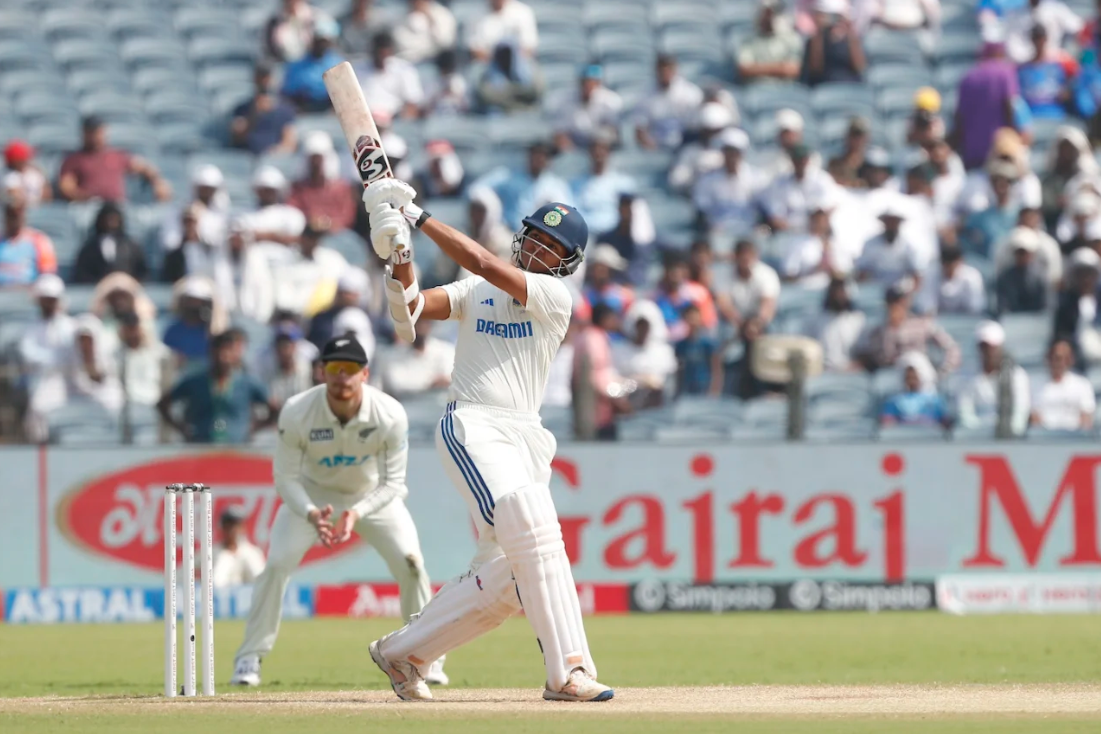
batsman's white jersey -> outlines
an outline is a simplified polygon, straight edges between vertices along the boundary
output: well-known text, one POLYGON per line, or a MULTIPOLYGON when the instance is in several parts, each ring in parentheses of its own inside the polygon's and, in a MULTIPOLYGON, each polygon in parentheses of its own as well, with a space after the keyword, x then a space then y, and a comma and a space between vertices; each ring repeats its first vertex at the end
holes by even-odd
POLYGON ((536 414, 541 406, 551 364, 567 332, 572 310, 572 296, 562 280, 548 275, 525 273, 527 284, 527 302, 525 306, 499 288, 476 276, 443 286, 449 298, 452 318, 460 321, 450 393, 451 400, 536 414))
POLYGON ((478 534, 478 549, 469 573, 445 585, 414 620, 379 643, 381 656, 414 664, 423 674, 432 660, 492 629, 523 607, 543 650, 548 690, 561 691, 575 667, 597 675, 585 637, 577 595, 549 487, 556 440, 542 425, 538 414, 552 361, 568 329, 573 297, 560 278, 526 272, 527 302, 524 306, 503 290, 476 276, 444 287, 451 304, 451 318, 460 320, 449 405, 437 431, 436 446, 449 477, 466 500, 478 534))
POLYGON ((328 405, 324 384, 289 398, 279 416, 279 436, 273 463, 274 485, 283 502, 273 523, 266 567, 256 581, 244 640, 236 657, 267 654, 277 638, 285 587, 304 555, 318 540, 316 529, 305 519, 312 509, 332 505, 334 524, 345 510, 355 510, 359 518, 355 526, 356 533, 383 558, 400 587, 402 615, 407 619, 422 608, 431 596, 429 577, 424 568, 417 530, 403 500, 407 494, 408 425, 405 410, 397 400, 365 384, 360 412, 343 426, 328 405))

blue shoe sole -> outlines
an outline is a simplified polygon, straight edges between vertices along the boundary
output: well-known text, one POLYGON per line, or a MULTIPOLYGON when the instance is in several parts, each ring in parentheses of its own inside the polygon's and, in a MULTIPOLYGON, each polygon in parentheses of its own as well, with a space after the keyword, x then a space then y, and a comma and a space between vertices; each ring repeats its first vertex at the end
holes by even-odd
POLYGON ((591 700, 591 702, 599 702, 606 701, 610 700, 614 698, 614 689, 609 689, 591 700))

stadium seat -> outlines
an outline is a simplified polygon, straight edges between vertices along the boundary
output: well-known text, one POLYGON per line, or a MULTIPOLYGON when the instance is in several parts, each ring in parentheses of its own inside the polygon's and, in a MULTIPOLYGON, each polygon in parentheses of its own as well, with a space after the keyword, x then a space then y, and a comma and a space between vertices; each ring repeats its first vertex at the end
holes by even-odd
POLYGON ((980 48, 980 40, 972 33, 962 33, 960 34, 946 34, 941 37, 935 47, 935 56, 938 67, 942 67, 947 64, 971 64, 977 59, 980 48))
POLYGON ((899 87, 916 88, 933 84, 933 79, 929 70, 923 66, 917 67, 907 64, 897 64, 892 63, 870 66, 866 75, 866 81, 877 89, 881 95, 885 91, 891 91, 899 87))
POLYGON ((1047 314, 1004 314, 999 318, 1006 333, 1006 349, 1016 362, 1027 368, 1044 364, 1048 344, 1052 334, 1052 317, 1047 314))
POLYGON ((71 124, 65 124, 37 122, 28 128, 27 139, 40 153, 66 153, 74 150, 79 147, 80 141, 78 119, 74 116, 71 124))
POLYGON ((878 438, 881 442, 897 443, 935 442, 948 440, 951 436, 943 427, 932 425, 890 425, 879 427, 878 438))
POLYGON ((338 251, 352 265, 356 267, 364 267, 367 263, 367 253, 370 247, 358 234, 350 230, 345 230, 326 237, 322 244, 338 251))
POLYGON ((602 2, 587 2, 584 6, 582 13, 582 21, 586 27, 592 29, 609 25, 614 25, 620 22, 629 21, 649 24, 649 10, 643 3, 633 2, 629 0, 606 0, 602 2))
POLYGON ((876 29, 867 33, 863 39, 864 49, 869 61, 870 66, 886 63, 896 63, 911 64, 915 66, 922 66, 926 63, 924 53, 915 34, 904 32, 895 32, 876 29))
POLYGON ((239 40, 233 38, 213 37, 197 37, 190 42, 187 49, 188 55, 193 63, 201 68, 213 64, 245 64, 249 66, 251 77, 251 68, 255 62, 255 55, 251 49, 242 46, 239 40))
POLYGON ((515 113, 508 115, 489 118, 488 131, 492 144, 507 147, 518 147, 525 148, 537 142, 545 142, 550 139, 553 129, 540 113, 515 113))
POLYGON ((109 45, 85 39, 75 39, 59 42, 52 47, 53 57, 57 63, 68 69, 86 69, 90 68, 115 69, 120 69, 119 57, 109 45))
POLYGON ((696 221, 696 212, 694 206, 683 199, 668 197, 647 197, 647 202, 650 207, 653 221, 658 233, 659 239, 664 235, 689 231, 693 229, 696 221))
POLYGON ((84 39, 96 41, 107 41, 106 32, 102 19, 95 12, 72 8, 57 8, 45 11, 41 16, 39 24, 43 34, 49 41, 55 42, 72 39, 84 39))
POLYGON ((746 88, 737 95, 738 103, 743 112, 754 116, 765 115, 774 115, 779 109, 792 108, 801 113, 806 119, 813 109, 810 91, 803 85, 783 83, 758 83, 746 88))
POLYGON ((812 95, 812 105, 817 115, 821 117, 836 115, 849 115, 858 114, 871 117, 875 110, 873 91, 870 87, 863 84, 841 83, 835 84, 824 84, 815 88, 812 95))
POLYGON ((186 66, 186 57, 183 47, 174 39, 170 40, 157 38, 132 38, 123 42, 119 48, 119 56, 130 66, 136 68, 147 68, 151 66, 186 66))
POLYGON ((81 96, 93 92, 112 92, 119 94, 128 95, 131 89, 125 75, 120 75, 115 71, 104 69, 77 69, 72 70, 67 76, 65 80, 69 88, 81 96))

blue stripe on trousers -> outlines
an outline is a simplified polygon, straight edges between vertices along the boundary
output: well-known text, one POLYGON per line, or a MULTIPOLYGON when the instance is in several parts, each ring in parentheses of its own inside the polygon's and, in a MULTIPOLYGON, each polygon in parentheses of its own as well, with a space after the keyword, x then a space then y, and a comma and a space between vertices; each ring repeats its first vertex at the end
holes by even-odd
POLYGON ((441 434, 451 456, 475 498, 480 512, 486 523, 493 527, 492 516, 478 487, 474 482, 471 475, 456 450, 457 442, 453 434, 453 425, 451 414, 453 404, 449 404, 447 411, 441 423, 441 434))
POLYGON ((489 518, 493 518, 495 503, 486 483, 466 449, 458 439, 454 429, 453 414, 456 403, 451 403, 452 407, 447 416, 447 423, 452 443, 459 455, 460 459, 464 461, 467 470, 473 474, 473 478, 468 478, 468 482, 474 487, 480 489, 489 518))

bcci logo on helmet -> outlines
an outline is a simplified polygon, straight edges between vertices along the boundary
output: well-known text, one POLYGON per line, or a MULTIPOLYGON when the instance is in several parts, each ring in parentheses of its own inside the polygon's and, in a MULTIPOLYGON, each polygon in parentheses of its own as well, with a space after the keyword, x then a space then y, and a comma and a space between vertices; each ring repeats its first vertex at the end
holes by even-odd
POLYGON ((380 142, 369 136, 359 136, 355 146, 354 156, 362 181, 365 185, 388 175, 389 171, 389 164, 380 142))

